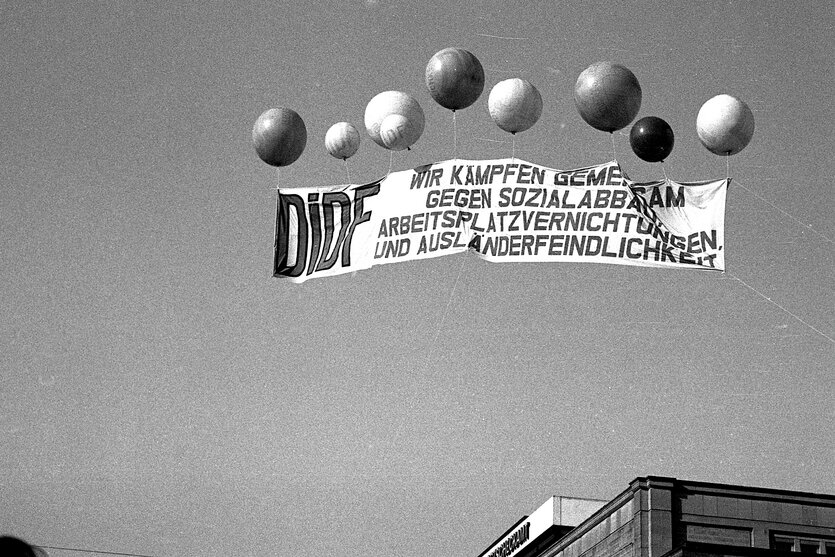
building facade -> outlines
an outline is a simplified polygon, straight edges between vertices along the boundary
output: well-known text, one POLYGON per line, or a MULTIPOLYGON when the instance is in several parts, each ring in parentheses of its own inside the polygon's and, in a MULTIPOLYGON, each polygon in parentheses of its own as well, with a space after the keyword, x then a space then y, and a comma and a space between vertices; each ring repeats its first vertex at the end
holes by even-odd
POLYGON ((554 496, 530 515, 522 518, 478 557, 675 557, 766 556, 779 554, 806 553, 835 555, 835 495, 820 494, 679 480, 674 478, 650 476, 635 479, 624 492, 608 502, 554 496))

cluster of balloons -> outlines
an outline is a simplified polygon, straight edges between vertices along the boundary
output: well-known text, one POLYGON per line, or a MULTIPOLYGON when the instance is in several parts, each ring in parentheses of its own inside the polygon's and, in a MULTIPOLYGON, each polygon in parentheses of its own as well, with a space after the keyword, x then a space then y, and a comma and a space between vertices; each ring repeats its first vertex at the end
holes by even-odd
MULTIPOLYGON (((751 140, 754 130, 754 117, 749 107, 742 100, 726 94, 721 94, 710 99, 703 104, 697 116, 696 124, 697 134, 703 146, 714 154, 729 156, 740 152, 751 140)), ((649 162, 656 162, 665 160, 672 150, 674 143, 674 133, 668 123, 659 117, 650 116, 638 120, 630 131, 630 144, 635 154, 640 158, 649 162)))
MULTIPOLYGON (((642 91, 636 76, 624 66, 609 62, 599 62, 589 66, 578 77, 574 90, 574 103, 582 119, 595 129, 610 133, 624 128, 636 118, 641 106, 642 91)), ((425 69, 425 82, 431 98, 441 106, 454 112, 471 106, 483 94, 485 75, 481 63, 472 53, 460 48, 446 48, 433 55, 425 69)), ((425 129, 425 114, 416 99, 402 91, 385 91, 374 96, 366 107, 364 119, 368 134, 373 142, 393 152, 408 149, 418 141, 425 129)), ((698 138, 707 149, 718 155, 730 155, 740 152, 749 142, 754 132, 754 117, 747 105, 737 98, 723 94, 710 98, 699 110, 696 123, 698 138)), ((296 112, 287 108, 273 108, 261 114, 254 125, 252 135, 257 154, 265 162, 274 166, 286 166, 298 159, 306 145, 307 133, 304 123, 296 112)), ((514 134, 530 129, 541 116, 543 104, 539 91, 527 80, 514 78, 501 81, 491 89, 487 104, 490 117, 501 130, 514 134)), ((638 157, 649 162, 663 161, 671 153, 674 143, 674 132, 667 122, 657 116, 648 116, 636 121, 629 134, 631 148, 638 157)), ((360 144, 360 133, 351 123, 339 122, 328 130, 325 137, 326 151, 334 157, 346 160, 357 152, 360 144)))

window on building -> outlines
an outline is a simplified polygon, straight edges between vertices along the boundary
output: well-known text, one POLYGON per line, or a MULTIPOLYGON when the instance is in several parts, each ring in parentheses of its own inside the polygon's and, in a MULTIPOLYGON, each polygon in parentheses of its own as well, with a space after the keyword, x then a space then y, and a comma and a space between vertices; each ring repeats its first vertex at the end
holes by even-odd
POLYGON ((794 551, 794 540, 789 538, 775 537, 772 542, 772 549, 780 551, 794 551))
POLYGON ((787 534, 781 535, 772 535, 771 542, 771 548, 780 551, 784 551, 797 552, 807 554, 818 554, 835 555, 835 540, 817 538, 805 536, 796 536, 787 534))
POLYGON ((817 554, 820 547, 820 543, 818 542, 807 541, 801 540, 800 543, 800 553, 808 553, 817 554))

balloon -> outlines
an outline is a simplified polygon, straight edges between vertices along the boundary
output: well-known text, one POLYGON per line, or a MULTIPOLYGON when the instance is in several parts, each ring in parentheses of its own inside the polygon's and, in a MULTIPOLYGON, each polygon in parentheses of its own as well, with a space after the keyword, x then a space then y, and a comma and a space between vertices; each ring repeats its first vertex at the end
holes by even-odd
POLYGON ((256 152, 261 159, 268 164, 279 167, 289 165, 296 161, 302 153, 306 145, 307 133, 304 122, 296 112, 287 108, 273 108, 262 113, 255 122, 252 132, 252 137, 256 152))
POLYGON ((399 114, 392 114, 384 118, 380 126, 380 135, 385 147, 394 151, 400 151, 408 148, 416 142, 420 136, 420 132, 416 128, 413 123, 404 116, 399 114))
POLYGON ((583 119, 594 128, 611 133, 628 125, 636 116, 640 108, 642 96, 641 88, 635 75, 625 67, 609 62, 598 62, 585 69, 579 76, 575 86, 574 95, 575 106, 583 119))
POLYGON ((339 122, 330 127, 327 132, 325 138, 325 143, 326 149, 331 156, 344 160, 354 155, 358 150, 360 143, 360 135, 357 129, 351 124, 347 122, 339 122))
POLYGON ((513 134, 526 130, 533 126, 541 116, 543 105, 542 97, 538 91, 532 84, 525 80, 517 78, 512 78, 497 83, 492 89, 488 98, 488 107, 491 118, 502 129, 513 134))
POLYGON ((470 52, 459 48, 446 48, 436 53, 430 60, 426 67, 425 74, 425 82, 430 94, 434 100, 444 108, 455 110, 466 108, 474 103, 482 93, 485 81, 484 70, 479 60, 470 52))
POLYGON ((630 144, 634 153, 640 158, 648 162, 657 162, 665 160, 672 150, 674 143, 674 135, 673 131, 667 122, 660 118, 652 116, 648 116, 637 121, 633 126, 629 134, 630 144))
POLYGON ((721 155, 731 155, 737 153, 747 146, 753 135, 755 126, 753 113, 744 102, 732 96, 725 94, 720 94, 706 101, 699 111, 696 122, 698 136, 703 145, 714 154, 721 155))
POLYGON ((406 93, 398 91, 387 91, 378 94, 368 103, 365 113, 365 125, 372 140, 380 146, 386 147, 380 135, 380 127, 384 119, 391 114, 398 114, 405 117, 413 125, 417 138, 424 132, 425 118, 423 110, 415 99, 406 93))

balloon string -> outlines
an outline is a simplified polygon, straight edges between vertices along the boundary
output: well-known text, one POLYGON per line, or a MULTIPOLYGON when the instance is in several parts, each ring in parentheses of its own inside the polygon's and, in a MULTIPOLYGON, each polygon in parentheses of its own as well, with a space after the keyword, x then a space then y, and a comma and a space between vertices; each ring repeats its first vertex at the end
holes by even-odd
POLYGON ((666 172, 664 161, 661 161, 661 165, 664 176, 666 182, 668 182, 670 181, 666 172))
POLYGON ((614 162, 617 162, 616 148, 615 141, 615 137, 613 132, 610 132, 612 147, 613 154, 613 158, 614 162))
POLYGON ((730 150, 726 155, 726 177, 728 181, 729 184, 730 180, 730 150))
POLYGON ((347 157, 343 157, 343 160, 346 172, 347 180, 347 184, 351 186, 351 182, 349 168, 348 164, 347 157))
POLYGON ((276 168, 276 190, 278 191, 280 187, 281 168, 276 168))
POLYGON ((744 286, 787 314, 793 317, 798 321, 834 344, 835 344, 835 339, 827 335, 784 307, 763 294, 751 286, 728 271, 723 271, 744 286))
POLYGON ((512 161, 515 160, 515 154, 516 144, 515 137, 515 133, 513 133, 512 136, 512 161))
POLYGON ((457 122, 456 111, 452 109, 453 129, 454 142, 453 149, 453 154, 455 159, 457 159, 457 122))
POLYGON ((442 329, 452 301, 455 291, 460 279, 467 260, 466 253, 465 252, 450 294, 439 324, 437 328, 429 348, 426 360, 427 365, 430 363, 434 347, 442 329))
POLYGON ((393 164, 393 151, 390 150, 390 161, 389 168, 387 174, 388 175, 391 173, 393 164))
POLYGON ((281 198, 280 190, 276 187, 276 210, 275 219, 274 236, 273 234, 274 240, 274 244, 273 248, 276 249, 278 245, 278 230, 279 224, 278 219, 280 207, 280 196, 281 198))

